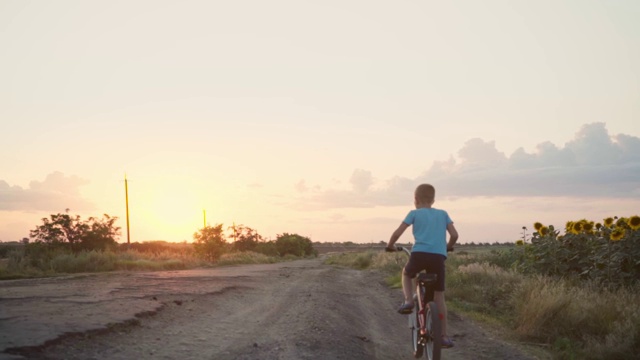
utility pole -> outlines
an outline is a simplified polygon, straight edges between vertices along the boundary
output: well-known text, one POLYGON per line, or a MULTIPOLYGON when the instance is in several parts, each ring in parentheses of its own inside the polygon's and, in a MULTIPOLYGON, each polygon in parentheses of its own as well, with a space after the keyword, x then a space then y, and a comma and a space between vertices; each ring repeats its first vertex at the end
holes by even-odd
POLYGON ((130 226, 129 215, 128 194, 128 183, 127 178, 125 173, 125 190, 126 210, 126 214, 127 234, 127 248, 131 247, 130 246, 130 226))
POLYGON ((203 209, 204 225, 203 229, 204 228, 208 227, 207 226, 206 221, 206 211, 207 210, 203 209))
POLYGON ((237 240, 237 232, 235 222, 233 222, 233 232, 234 244, 237 240))

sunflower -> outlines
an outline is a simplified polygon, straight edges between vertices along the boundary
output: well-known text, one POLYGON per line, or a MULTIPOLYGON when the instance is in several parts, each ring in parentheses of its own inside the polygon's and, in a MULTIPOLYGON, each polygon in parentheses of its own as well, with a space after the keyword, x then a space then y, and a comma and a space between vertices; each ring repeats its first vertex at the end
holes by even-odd
POLYGON ((562 235, 558 235, 557 238, 558 241, 562 241, 564 238, 564 236, 562 235))
POLYGON ((549 234, 549 228, 547 226, 543 226, 538 230, 540 235, 543 236, 547 236, 545 235, 549 234))
POLYGON ((539 222, 535 222, 533 226, 536 231, 540 232, 540 230, 543 226, 543 224, 539 222))
POLYGON ((575 222, 572 227, 571 230, 572 233, 576 234, 580 233, 583 229, 583 223, 581 222, 575 222))
POLYGON ((613 225, 614 219, 611 217, 607 217, 609 218, 604 219, 604 225, 607 227, 611 227, 613 225))
POLYGON ((567 221, 566 226, 565 224, 565 228, 567 232, 571 231, 571 230, 573 227, 574 222, 572 221, 567 221))
POLYGON ((610 239, 613 241, 619 241, 623 238, 625 233, 624 229, 618 228, 617 228, 613 230, 610 235, 610 239))
POLYGON ((593 230, 594 226, 594 222, 585 220, 583 223, 583 229, 587 232, 589 232, 593 230))
POLYGON ((516 243, 517 246, 522 246, 524 245, 524 241, 522 240, 517 240, 516 243))
POLYGON ((633 230, 637 230, 640 229, 640 216, 636 215, 634 215, 629 218, 627 222, 628 226, 633 230))
POLYGON ((624 217, 620 217, 616 222, 616 226, 624 228, 627 224, 627 219, 624 217))
POLYGON ((598 222, 598 223, 595 224, 596 229, 599 230, 602 228, 602 224, 598 222))

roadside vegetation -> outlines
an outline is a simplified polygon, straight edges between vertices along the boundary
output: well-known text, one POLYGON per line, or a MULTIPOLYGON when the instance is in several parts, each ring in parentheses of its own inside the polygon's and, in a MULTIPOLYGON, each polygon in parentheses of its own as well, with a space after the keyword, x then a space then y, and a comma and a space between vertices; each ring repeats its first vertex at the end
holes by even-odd
MULTIPOLYGON (((563 231, 538 223, 534 224, 535 231, 530 239, 524 238, 515 243, 498 246, 478 246, 460 245, 447 259, 447 299, 449 309, 483 322, 522 343, 535 348, 555 359, 632 359, 640 353, 640 241, 640 217, 632 216, 627 218, 607 218, 600 224, 585 220, 567 222, 563 231)), ((325 263, 361 269, 379 269, 385 271, 387 281, 391 286, 400 287, 400 272, 408 257, 400 253, 385 253, 381 251, 335 254, 327 259, 325 263)))
POLYGON ((71 216, 68 211, 63 214, 53 214, 48 218, 43 218, 42 223, 30 232, 30 238, 25 238, 20 242, 0 243, 0 279, 11 279, 50 276, 74 273, 114 271, 157 270, 172 270, 240 264, 271 263, 318 255, 310 239, 301 235, 285 233, 277 235, 276 240, 267 240, 251 228, 243 225, 235 225, 224 229, 223 224, 204 227, 193 234, 193 243, 171 243, 164 241, 137 242, 129 244, 119 244, 116 240, 120 235, 120 228, 115 225, 117 218, 105 215, 101 218, 89 218, 85 220, 78 216, 71 216))

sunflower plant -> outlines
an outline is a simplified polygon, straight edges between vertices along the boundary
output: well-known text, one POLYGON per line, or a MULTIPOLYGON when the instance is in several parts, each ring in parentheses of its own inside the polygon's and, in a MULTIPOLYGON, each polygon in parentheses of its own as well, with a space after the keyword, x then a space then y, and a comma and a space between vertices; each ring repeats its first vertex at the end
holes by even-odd
POLYGON ((536 222, 532 225, 536 231, 532 235, 531 244, 524 244, 524 249, 512 249, 514 261, 512 267, 522 272, 555 276, 566 278, 585 279, 600 281, 614 287, 640 283, 640 216, 634 215, 627 217, 608 217, 599 222, 584 219, 567 221, 564 227, 564 233, 555 229, 553 225, 545 225, 540 222, 536 222))

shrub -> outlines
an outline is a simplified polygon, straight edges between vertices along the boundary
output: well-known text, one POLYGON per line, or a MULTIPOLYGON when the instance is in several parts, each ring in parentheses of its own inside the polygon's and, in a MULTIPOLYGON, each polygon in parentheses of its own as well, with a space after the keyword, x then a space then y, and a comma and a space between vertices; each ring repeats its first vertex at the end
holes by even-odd
POLYGON ((253 229, 249 227, 242 225, 235 225, 229 228, 233 231, 234 241, 232 245, 234 250, 242 252, 245 251, 254 251, 258 245, 260 243, 264 241, 264 238, 253 229))
POLYGON ((213 227, 207 226, 201 229, 193 235, 194 239, 194 243, 193 244, 196 254, 207 261, 214 262, 226 251, 227 244, 223 234, 222 224, 219 224, 213 227))
POLYGON ((317 251, 313 248, 313 244, 309 238, 296 234, 291 234, 285 233, 278 236, 275 242, 275 246, 277 251, 280 256, 291 255, 300 257, 311 256, 317 256, 317 251))
POLYGON ((266 242, 261 242, 256 244, 254 250, 256 252, 269 256, 273 257, 274 256, 278 256, 278 251, 275 244, 275 241, 270 241, 266 242))
POLYGON ((15 242, 3 243, 0 242, 0 258, 5 258, 9 257, 11 253, 22 250, 24 247, 24 243, 19 242, 15 242))

